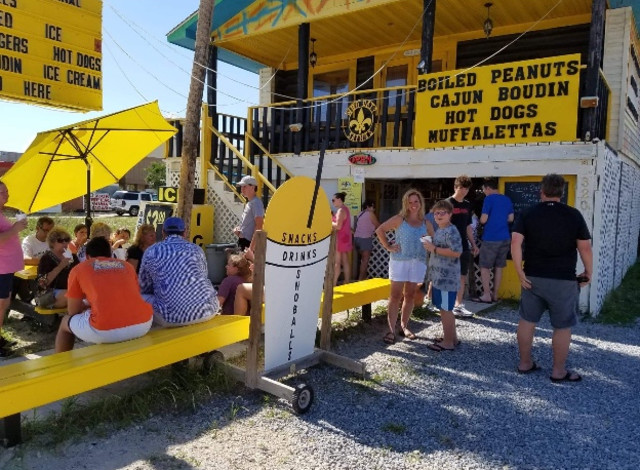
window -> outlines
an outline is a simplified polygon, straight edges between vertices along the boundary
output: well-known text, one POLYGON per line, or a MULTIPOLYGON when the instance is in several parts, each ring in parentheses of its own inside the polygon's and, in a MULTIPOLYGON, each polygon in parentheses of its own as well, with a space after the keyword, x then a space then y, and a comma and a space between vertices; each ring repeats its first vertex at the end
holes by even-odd
POLYGON ((151 194, 147 193, 143 193, 141 196, 143 197, 141 199, 145 201, 152 201, 151 194))
MULTIPOLYGON (((402 65, 387 67, 386 72, 385 88, 400 87, 408 85, 408 67, 407 63, 402 65)), ((389 92, 389 107, 395 107, 396 103, 396 98, 400 93, 401 97, 401 107, 406 105, 406 90, 393 90, 389 92)))
MULTIPOLYGON (((317 98, 325 96, 345 93, 349 91, 349 69, 343 69, 334 71, 316 74, 313 77, 313 97, 317 98)), ((329 104, 327 101, 316 101, 317 104, 323 103, 319 106, 321 110, 320 121, 331 121, 335 120, 338 106, 341 102, 341 118, 346 119, 346 109, 348 106, 348 100, 346 96, 337 101, 335 97, 331 99, 329 104)), ((313 119, 317 117, 318 110, 314 107, 313 112, 313 119)))
POLYGON ((138 193, 125 193, 122 197, 126 200, 138 200, 138 193))

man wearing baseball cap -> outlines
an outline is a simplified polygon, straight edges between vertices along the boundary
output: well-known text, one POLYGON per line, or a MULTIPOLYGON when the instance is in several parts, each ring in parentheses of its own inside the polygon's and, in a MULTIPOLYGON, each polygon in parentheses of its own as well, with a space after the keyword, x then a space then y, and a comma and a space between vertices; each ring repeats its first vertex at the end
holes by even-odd
POLYGON ((162 228, 164 240, 149 247, 146 251, 142 260, 139 275, 139 282, 143 298, 153 306, 154 316, 154 323, 164 327, 178 326, 202 322, 212 318, 218 310, 218 304, 216 292, 208 278, 206 258, 202 249, 184 238, 185 226, 183 220, 178 217, 170 217, 165 220, 162 228))
POLYGON ((247 175, 235 184, 241 188, 241 193, 247 200, 243 213, 240 226, 236 227, 234 232, 238 238, 238 246, 242 249, 251 248, 253 251, 253 235, 256 230, 261 230, 263 225, 264 215, 264 206, 261 200, 256 195, 258 187, 257 181, 254 177, 247 175))

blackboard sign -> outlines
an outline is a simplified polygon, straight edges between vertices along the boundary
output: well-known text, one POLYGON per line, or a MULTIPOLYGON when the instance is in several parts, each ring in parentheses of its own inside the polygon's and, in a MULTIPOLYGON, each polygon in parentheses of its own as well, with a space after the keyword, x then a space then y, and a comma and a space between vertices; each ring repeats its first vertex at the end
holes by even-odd
MULTIPOLYGON (((506 182, 504 194, 510 198, 513 204, 515 219, 526 209, 535 205, 541 201, 540 194, 541 186, 541 182, 506 182)), ((565 187, 561 201, 566 204, 567 203, 568 183, 565 182, 565 187)))
POLYGON ((173 215, 175 204, 167 203, 146 203, 143 218, 143 224, 150 224, 155 227, 156 231, 157 240, 162 240, 162 228, 165 220, 173 215))

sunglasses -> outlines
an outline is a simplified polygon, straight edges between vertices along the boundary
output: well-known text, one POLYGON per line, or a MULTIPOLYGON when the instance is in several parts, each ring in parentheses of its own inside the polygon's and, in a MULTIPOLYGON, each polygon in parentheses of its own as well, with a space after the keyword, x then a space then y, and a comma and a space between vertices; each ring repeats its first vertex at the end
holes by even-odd
POLYGON ((67 237, 65 238, 59 238, 56 240, 58 244, 59 243, 69 243, 71 240, 71 238, 67 237))
POLYGON ((447 211, 434 211, 434 215, 437 216, 445 216, 449 214, 449 212, 447 211))

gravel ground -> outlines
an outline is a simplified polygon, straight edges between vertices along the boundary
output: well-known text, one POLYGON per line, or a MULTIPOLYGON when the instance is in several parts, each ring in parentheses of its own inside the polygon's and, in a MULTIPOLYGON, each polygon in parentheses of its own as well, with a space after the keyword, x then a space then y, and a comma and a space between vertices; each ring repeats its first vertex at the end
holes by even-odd
POLYGON ((411 325, 420 338, 386 347, 381 340, 385 328, 381 318, 337 344, 334 351, 365 362, 370 376, 366 381, 330 366, 317 366, 300 377, 313 386, 317 397, 309 413, 296 417, 285 402, 266 394, 241 388, 240 396, 218 395, 193 414, 152 418, 142 424, 104 436, 90 436, 46 450, 32 443, 0 452, 0 469, 126 469, 153 470, 178 469, 407 469, 637 469, 640 465, 638 389, 640 378, 640 325, 620 328, 583 322, 575 328, 569 366, 584 376, 581 383, 551 384, 550 324, 545 320, 540 325, 534 346, 534 357, 543 370, 527 375, 516 374, 516 312, 504 307, 458 323, 458 332, 463 344, 454 352, 432 352, 425 346, 441 331, 436 319, 416 322, 411 325))

